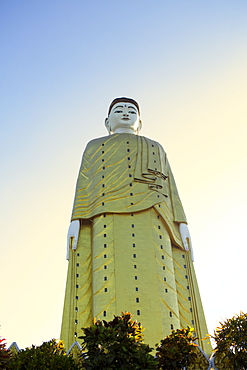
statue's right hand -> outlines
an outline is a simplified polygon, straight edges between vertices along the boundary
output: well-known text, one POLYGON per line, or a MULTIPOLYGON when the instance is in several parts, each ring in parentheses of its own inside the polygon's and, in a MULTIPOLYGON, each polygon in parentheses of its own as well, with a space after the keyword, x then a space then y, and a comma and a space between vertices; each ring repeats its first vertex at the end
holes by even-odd
POLYGON ((69 227, 67 238, 67 259, 69 259, 69 251, 70 247, 74 250, 78 249, 77 248, 78 239, 80 228, 80 222, 79 220, 75 220, 73 221, 72 221, 69 227))

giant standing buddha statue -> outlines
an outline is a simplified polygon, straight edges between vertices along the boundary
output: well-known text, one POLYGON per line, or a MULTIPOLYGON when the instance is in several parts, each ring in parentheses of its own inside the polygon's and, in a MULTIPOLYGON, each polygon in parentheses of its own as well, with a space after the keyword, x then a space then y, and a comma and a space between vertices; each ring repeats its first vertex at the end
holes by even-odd
POLYGON ((141 322, 145 329, 145 342, 153 346, 173 329, 193 326, 199 339, 199 345, 206 352, 211 352, 211 346, 201 339, 208 333, 192 260, 190 236, 185 215, 165 151, 159 143, 138 134, 141 128, 139 104, 131 98, 117 98, 111 103, 105 124, 109 132, 108 136, 95 139, 89 142, 84 152, 77 182, 71 222, 68 234, 68 256, 69 262, 61 334, 67 349, 83 334, 81 328, 91 326, 93 318, 112 320, 114 315, 127 311, 132 313, 135 319, 141 322))

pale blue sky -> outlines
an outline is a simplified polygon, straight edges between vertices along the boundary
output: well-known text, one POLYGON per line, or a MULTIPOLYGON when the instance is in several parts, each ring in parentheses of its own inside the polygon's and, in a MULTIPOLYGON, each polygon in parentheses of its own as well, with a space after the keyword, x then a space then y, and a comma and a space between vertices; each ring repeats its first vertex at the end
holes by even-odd
POLYGON ((246 144, 247 86, 247 2, 238 0, 179 0, 129 0, 125 1, 101 0, 29 0, 0 0, 1 67, 0 71, 1 137, 1 250, 0 265, 1 277, 0 336, 6 337, 10 345, 14 340, 22 347, 59 337, 67 266, 65 258, 67 228, 69 223, 76 179, 81 156, 87 142, 91 139, 105 134, 104 121, 111 99, 120 96, 134 97, 140 104, 143 126, 142 134, 160 142, 168 154, 188 219, 194 246, 196 271, 210 334, 220 321, 242 310, 247 312, 247 301, 245 293, 246 229, 247 148, 246 144))

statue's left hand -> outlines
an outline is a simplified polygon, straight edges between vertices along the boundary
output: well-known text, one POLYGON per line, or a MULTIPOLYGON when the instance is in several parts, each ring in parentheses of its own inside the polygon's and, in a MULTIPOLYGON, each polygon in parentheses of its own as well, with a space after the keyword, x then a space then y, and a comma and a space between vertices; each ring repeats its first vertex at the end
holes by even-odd
POLYGON ((186 251, 192 250, 192 246, 190 233, 187 224, 183 223, 182 223, 179 224, 179 229, 181 237, 183 244, 184 247, 186 251))

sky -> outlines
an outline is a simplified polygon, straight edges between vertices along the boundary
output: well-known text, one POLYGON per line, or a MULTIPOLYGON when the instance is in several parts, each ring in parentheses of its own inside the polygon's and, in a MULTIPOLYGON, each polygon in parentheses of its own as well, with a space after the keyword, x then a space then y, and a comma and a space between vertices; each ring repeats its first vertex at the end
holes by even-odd
POLYGON ((0 337, 6 338, 8 345, 15 341, 21 349, 54 338, 59 338, 67 270, 66 251, 66 237, 70 219, 76 181, 82 154, 88 140, 108 134, 103 124, 110 103, 115 97, 126 96, 136 99, 140 104, 143 127, 141 134, 161 143, 168 155, 187 217, 195 256, 195 268, 209 332, 213 333, 219 322, 247 310, 246 285, 246 270, 247 142, 247 2, 243 0, 103 0, 0 0, 0 111, 0 161, 1 171, 0 194, 0 238, 0 337))

